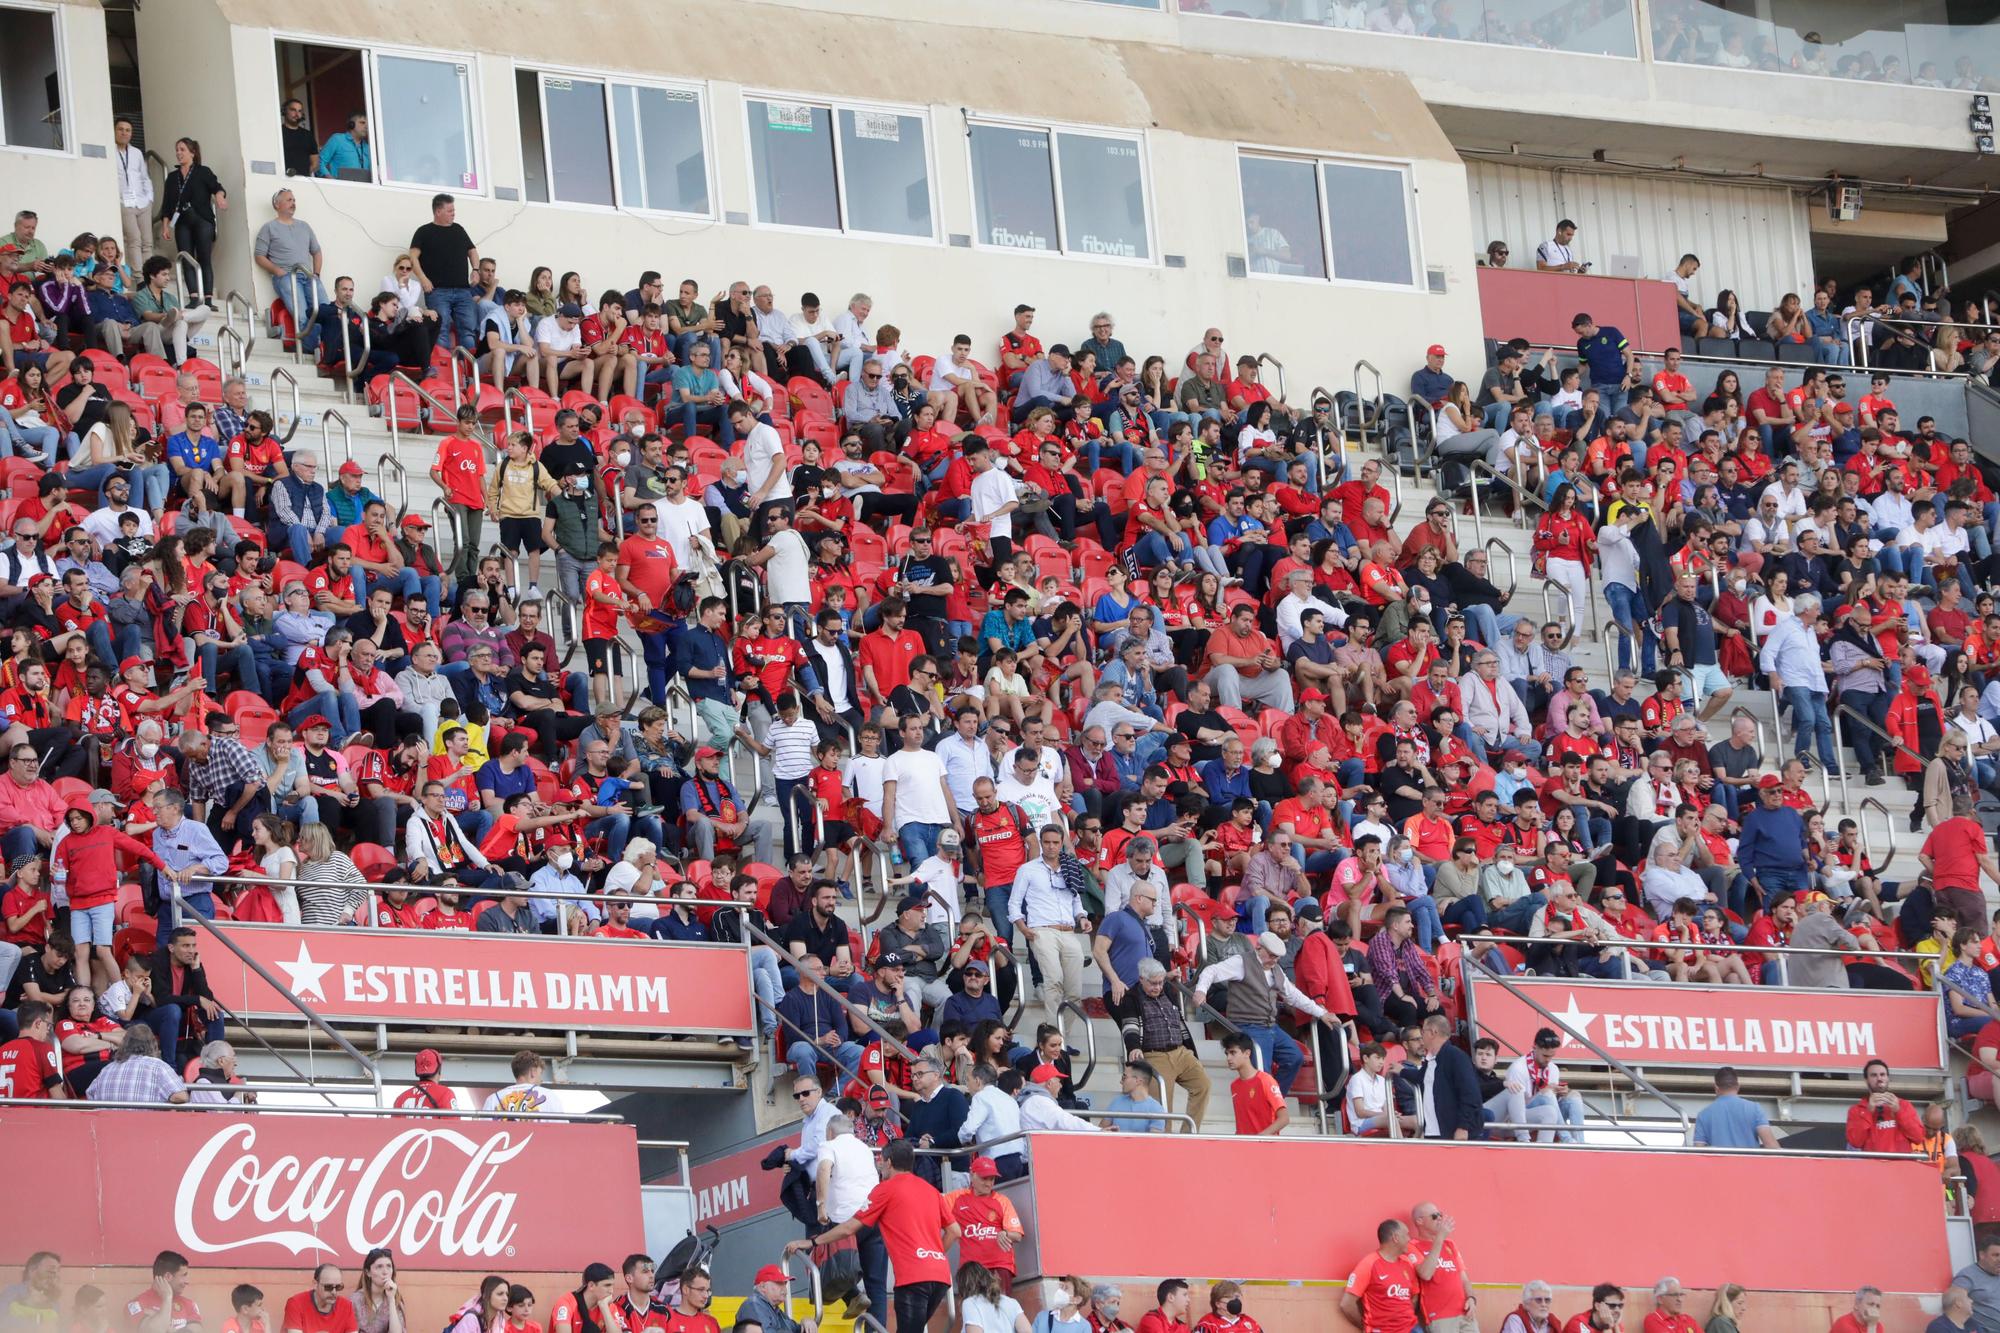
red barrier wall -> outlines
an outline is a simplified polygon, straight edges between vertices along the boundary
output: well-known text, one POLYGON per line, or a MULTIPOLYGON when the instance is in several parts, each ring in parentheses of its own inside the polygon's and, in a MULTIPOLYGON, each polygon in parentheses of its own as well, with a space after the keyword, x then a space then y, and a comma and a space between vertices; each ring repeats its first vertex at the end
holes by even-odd
POLYGON ((1531 1278, 1586 1288, 1600 1280, 1647 1287, 1665 1272, 1696 1289, 1731 1281, 1764 1291, 1847 1291, 1864 1281, 1901 1292, 1937 1292, 1951 1275, 1938 1172, 1925 1163, 1773 1153, 1732 1155, 1498 1145, 1343 1140, 1182 1138, 1129 1135, 1036 1134, 1031 1139, 1035 1234, 1044 1272, 1126 1277, 1188 1275, 1343 1282, 1358 1257, 1373 1247, 1376 1224, 1429 1198, 1457 1218, 1456 1238, 1476 1281, 1514 1284, 1531 1278), (1868 1245, 1855 1252, 1853 1203, 1866 1200, 1868 1245))
POLYGON ((1477 268, 1483 330, 1489 341, 1525 337, 1537 344, 1572 345, 1577 340, 1569 324, 1576 314, 1587 312, 1601 325, 1619 328, 1637 350, 1655 352, 1680 345, 1674 286, 1664 281, 1536 272, 1532 270, 1477 268))

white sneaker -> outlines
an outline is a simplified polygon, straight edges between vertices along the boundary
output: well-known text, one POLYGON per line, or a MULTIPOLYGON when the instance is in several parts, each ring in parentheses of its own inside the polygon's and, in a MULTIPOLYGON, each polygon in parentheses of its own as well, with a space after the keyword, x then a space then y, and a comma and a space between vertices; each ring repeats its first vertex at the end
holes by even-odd
POLYGON ((525 598, 539 600, 543 595, 538 585, 531 582, 526 591, 525 598))

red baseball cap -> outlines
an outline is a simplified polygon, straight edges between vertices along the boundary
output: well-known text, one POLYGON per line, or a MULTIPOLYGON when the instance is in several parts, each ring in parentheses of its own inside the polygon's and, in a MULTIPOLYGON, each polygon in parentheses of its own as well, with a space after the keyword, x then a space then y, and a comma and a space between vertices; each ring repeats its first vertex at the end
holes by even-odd
POLYGON ((972 1160, 969 1170, 972 1175, 990 1179, 998 1179, 1000 1174, 996 1163, 991 1157, 981 1156, 972 1160))
POLYGON ((760 1284, 766 1282, 789 1283, 789 1278, 780 1266, 768 1264, 761 1267, 754 1276, 753 1284, 760 1284))
POLYGON ((331 722, 320 714, 309 715, 296 729, 300 732, 317 728, 324 728, 331 729, 331 722))
POLYGON ((1444 346, 1440 344, 1431 344, 1426 351, 1426 355, 1442 356, 1446 355, 1446 350, 1444 346))
POLYGON ((1782 778, 1775 774, 1766 774, 1757 781, 1757 788, 1767 790, 1782 787, 1782 778))
POLYGON ((123 659, 119 665, 118 674, 122 676, 136 669, 144 669, 148 664, 141 658, 135 655, 123 659))
POLYGON ((414 1073, 418 1076, 434 1076, 439 1072, 441 1065, 441 1056, 435 1049, 425 1048, 416 1053, 413 1062, 414 1073))
POLYGON ((420 528, 427 529, 431 526, 422 515, 413 513, 405 516, 401 521, 400 526, 404 529, 420 528))
POLYGON ((358 463, 351 459, 342 463, 338 469, 338 475, 353 475, 360 476, 365 475, 365 469, 358 463))
POLYGON ((1036 1083, 1045 1084, 1059 1080, 1062 1076, 1061 1071, 1055 1066, 1051 1064, 1044 1064, 1035 1069, 1030 1076, 1031 1081, 1036 1083))

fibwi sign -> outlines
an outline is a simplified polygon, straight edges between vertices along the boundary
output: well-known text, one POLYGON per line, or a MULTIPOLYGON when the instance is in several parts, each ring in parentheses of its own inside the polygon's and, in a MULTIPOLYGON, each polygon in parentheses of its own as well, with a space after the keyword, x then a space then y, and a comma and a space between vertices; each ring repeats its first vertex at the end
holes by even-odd
POLYGON ((1479 1032, 1499 1040, 1505 1053, 1530 1050, 1536 1030, 1553 1026, 1565 1039, 1557 1058, 1576 1064, 1602 1063, 1586 1041, 1622 1062, 1636 1065, 1853 1072, 1869 1059, 1879 1059, 1902 1071, 1939 1071, 1946 1067, 1940 997, 1933 991, 1808 990, 1766 987, 1667 985, 1551 979, 1511 979, 1505 984, 1474 977, 1467 986, 1471 1017, 1479 1032))
POLYGON ((643 1244, 635 1131, 629 1125, 372 1116, 61 1110, 14 1107, 0 1109, 0 1141, 35 1147, 17 1155, 8 1186, 35 1200, 34 1242, 80 1267, 146 1265, 161 1248, 178 1249, 199 1264, 295 1269, 318 1259, 349 1259, 379 1246, 391 1248, 405 1267, 489 1271, 517 1259, 540 1269, 578 1269, 602 1254, 643 1244))
MULTIPOLYGON (((752 1030, 747 952, 739 946, 375 929, 303 931, 278 926, 221 925, 216 928, 280 981, 284 989, 330 1021, 481 1025, 740 1035, 752 1030)), ((227 948, 208 948, 203 958, 216 998, 239 1015, 297 1018, 297 1008, 227 948)))

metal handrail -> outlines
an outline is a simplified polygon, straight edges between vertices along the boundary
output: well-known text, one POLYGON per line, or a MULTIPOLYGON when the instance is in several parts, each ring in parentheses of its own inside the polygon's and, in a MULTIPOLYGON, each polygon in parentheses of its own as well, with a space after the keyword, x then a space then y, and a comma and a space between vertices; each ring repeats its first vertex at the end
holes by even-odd
MULTIPOLYGON (((364 310, 359 321, 361 332, 361 356, 358 362, 354 355, 350 322, 344 315, 340 315, 341 308, 336 305, 337 322, 341 331, 343 378, 345 382, 343 393, 352 402, 356 393, 356 379, 372 358, 372 331, 364 310)), ((350 305, 346 310, 358 310, 361 308, 350 305)))
MULTIPOLYGON (((206 931, 301 1014, 307 1022, 321 1031, 364 1070, 372 1083, 376 1107, 384 1105, 381 1069, 326 1020, 296 996, 267 969, 232 940, 216 929, 214 923, 206 917, 186 907, 182 885, 179 881, 167 878, 172 885, 171 899, 174 905, 177 924, 191 924, 206 931)), ((202 881, 207 883, 226 882, 216 877, 202 876, 202 881)))
MULTIPOLYGON (((885 1046, 912 1062, 920 1055, 880 1026, 863 1010, 849 1002, 846 997, 827 985, 826 990, 849 1016, 876 1034, 885 1046)), ((742 924, 746 936, 775 950, 782 960, 791 956, 789 948, 751 921, 746 916, 742 924)))
POLYGON ((271 406, 270 410, 275 425, 279 418, 278 403, 278 385, 281 380, 290 386, 292 408, 289 425, 278 438, 280 447, 289 446, 298 429, 303 413, 302 409, 300 387, 294 375, 282 366, 272 368, 269 383, 271 406))
POLYGON ((407 469, 391 454, 386 452, 379 456, 376 466, 376 481, 378 493, 385 497, 389 489, 388 478, 393 474, 396 479, 399 493, 398 520, 409 511, 409 485, 407 469))
MULTIPOLYGON (((68 1098, 63 1099, 0 1097, 0 1106, 53 1110, 130 1109, 178 1112, 205 1111, 244 1114, 244 1108, 238 1103, 184 1103, 138 1102, 68 1098)), ((340 1106, 340 1116, 374 1116, 403 1119, 465 1119, 469 1112, 460 1108, 396 1107, 340 1106)), ((575 1123, 625 1123, 624 1117, 600 1112, 507 1111, 503 1118, 510 1121, 529 1120, 575 1123)), ((259 1102, 253 1111, 256 1116, 285 1115, 325 1116, 327 1112, 316 1106, 269 1105, 259 1102)), ((238 1086, 207 1084, 203 1087, 238 1086)))
MULTIPOLYGON (((337 1106, 329 1092, 272 1045, 263 1033, 218 1002, 218 1007, 227 1017, 235 1020, 238 1027, 244 1032, 268 1055, 288 1070, 305 1086, 322 1097, 331 1106, 337 1106)), ((272 1085, 286 1091, 297 1091, 297 1085, 272 1085)))
POLYGON ((398 368, 384 373, 389 382, 384 395, 383 413, 389 425, 392 451, 399 455, 401 431, 396 399, 399 385, 406 386, 409 392, 414 395, 421 409, 426 405, 434 412, 443 413, 448 420, 455 416, 456 404, 448 406, 398 368))
POLYGON ((1357 421, 1360 443, 1365 448, 1369 441, 1371 423, 1379 412, 1383 394, 1381 372, 1368 360, 1363 358, 1357 360, 1353 368, 1353 393, 1357 414, 1357 421), (1373 399, 1365 399, 1361 393, 1362 373, 1364 369, 1373 377, 1375 391, 1373 399))
MULTIPOLYGON (((1065 999, 1058 1012, 1072 1012, 1082 1025, 1085 1039, 1086 1064, 1083 1073, 1073 1082, 1072 1091, 1080 1090, 1090 1081, 1097 1065, 1097 1048, 1095 1032, 1088 1015, 1077 1000, 1065 999)), ((1026 978, 1017 978, 1017 987, 1025 989, 1026 978)), ((1048 978, 1044 977, 1044 985, 1048 985, 1048 978)))
POLYGON ((1872 796, 1865 796, 1855 805, 1857 829, 1863 855, 1872 866, 1885 867, 1894 854, 1894 825, 1893 818, 1885 803, 1872 796), (1882 816, 1884 831, 1884 854, 1880 862, 1876 861, 1873 847, 1868 836, 1865 814, 1871 808, 1882 816))
POLYGON ((1282 401, 1288 400, 1285 389, 1285 368, 1283 362, 1269 353, 1259 353, 1257 360, 1260 366, 1266 364, 1275 367, 1278 373, 1279 384, 1277 397, 1282 401))
POLYGON ((242 336, 226 324, 217 331, 217 359, 226 377, 242 376, 247 369, 247 356, 244 350, 242 336))
POLYGON ((815 1321, 824 1321, 824 1309, 822 1281, 819 1267, 807 1256, 788 1250, 781 1254, 781 1265, 786 1280, 786 1313, 789 1314, 792 1281, 791 1264, 794 1257, 803 1258, 809 1279, 810 1298, 812 1303, 815 1321))
POLYGON ((245 318, 245 330, 239 337, 245 363, 254 351, 257 341, 258 320, 255 307, 248 297, 232 289, 222 295, 222 312, 225 329, 234 329, 236 309, 240 306, 245 318))
MULTIPOLYGON (((1819 948, 1786 945, 1723 943, 1680 944, 1668 942, 1665 947, 1696 949, 1704 951, 1774 955, 1809 955, 1843 957, 1853 954, 1854 948, 1819 948)), ((1460 942, 1500 944, 1518 948, 1528 937, 1481 934, 1458 936, 1460 942)), ((1873 957, 1935 961, 1935 956, 1905 951, 1869 950, 1873 957)), ((1621 940, 1617 947, 1661 948, 1662 942, 1621 940)), ((1733 992, 1740 992, 1740 988, 1725 987, 1733 992)), ((1683 987, 1701 983, 1683 983, 1683 987)))
POLYGON ((432 530, 435 536, 440 565, 448 571, 454 566, 457 553, 457 534, 452 523, 450 507, 442 496, 433 499, 430 507, 432 530))
POLYGON ((1573 642, 1579 627, 1574 622, 1574 615, 1567 614, 1573 603, 1570 589, 1558 579, 1544 578, 1542 588, 1544 602, 1545 622, 1559 623, 1563 617, 1558 617, 1554 598, 1559 595, 1565 616, 1570 622, 1569 631, 1562 646, 1565 650, 1573 642))
POLYGON ((1499 537, 1485 539, 1481 548, 1491 553, 1492 549, 1496 547, 1506 556, 1509 567, 1509 585, 1505 601, 1510 600, 1519 583, 1516 554, 1511 547, 1499 537))
POLYGON ((1436 471, 1437 453, 1437 409, 1426 399, 1413 395, 1408 402, 1411 419, 1413 463, 1417 478, 1421 480, 1425 474, 1425 462, 1429 460, 1432 471, 1436 471), (1426 432, 1418 432, 1416 418, 1419 413, 1427 420, 1428 428, 1426 432))
MULTIPOLYGON (((303 280, 301 275, 295 272, 286 274, 294 299, 288 309, 293 312, 303 308, 303 280)), ((305 328, 297 326, 295 321, 292 343, 293 364, 302 364, 304 357, 305 328)), ((316 296, 313 306, 313 313, 316 319, 319 304, 317 297, 319 279, 316 274, 312 279, 316 296)), ((254 324, 255 318, 255 308, 251 306, 249 310, 254 324)))
POLYGON ((194 303, 206 304, 208 294, 202 286, 202 272, 198 261, 189 251, 181 250, 176 252, 173 262, 173 279, 184 311, 191 306, 187 293, 185 271, 192 271, 194 278, 194 303))
POLYGON ((502 396, 502 411, 503 429, 506 434, 511 436, 514 432, 512 409, 513 402, 517 399, 521 403, 523 427, 532 436, 536 430, 534 419, 534 405, 518 387, 504 389, 502 396))
POLYGON ((1918 752, 1910 748, 1849 705, 1842 703, 1835 712, 1850 716, 1881 739, 1922 766, 1926 766, 1930 761, 1918 752))
POLYGON ((322 459, 331 460, 331 427, 336 421, 342 429, 344 461, 353 462, 353 437, 351 425, 339 408, 328 408, 320 414, 320 424, 322 436, 322 459))
MULTIPOLYGON (((1660 1091, 1639 1072, 1612 1055, 1585 1034, 1571 1030, 1572 1038, 1672 1111, 1679 1125, 1683 1144, 1690 1141, 1693 1122, 1679 1104, 1660 1091)), ((1467 953, 1462 959, 1491 979, 1557 1029, 1562 1030, 1565 1025, 1538 1001, 1525 994, 1504 975, 1492 969, 1478 956, 1467 953)))

